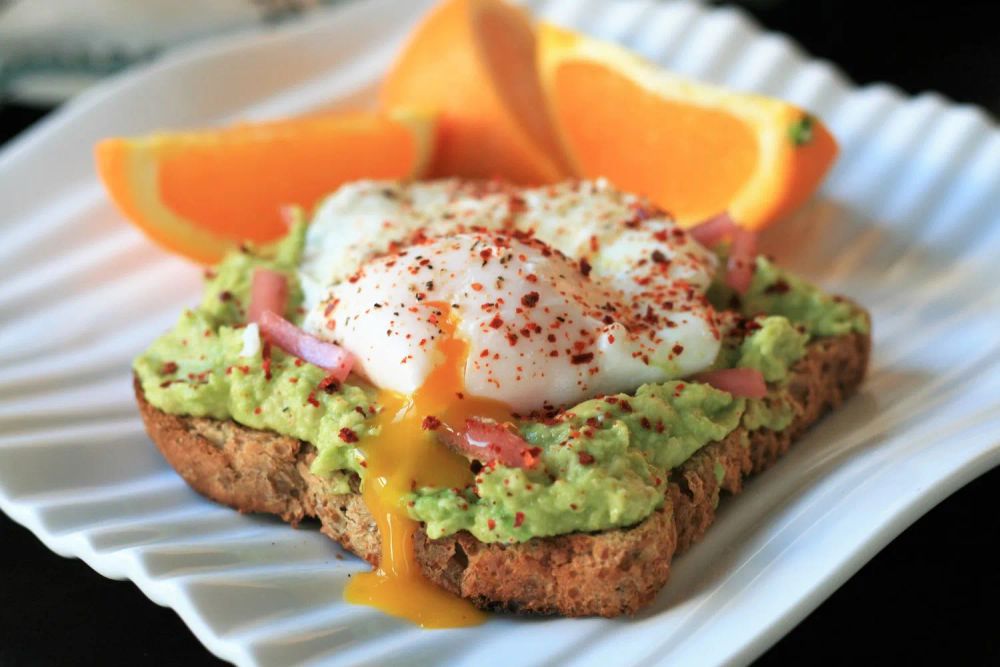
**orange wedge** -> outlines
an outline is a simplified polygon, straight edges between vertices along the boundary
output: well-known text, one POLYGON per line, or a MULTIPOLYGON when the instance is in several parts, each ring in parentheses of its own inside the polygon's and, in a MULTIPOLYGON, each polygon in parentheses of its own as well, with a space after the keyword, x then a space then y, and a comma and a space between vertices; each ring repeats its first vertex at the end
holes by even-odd
POLYGON ((434 118, 429 114, 402 110, 386 114, 351 113, 256 124, 245 124, 219 130, 157 134, 135 138, 114 138, 101 141, 95 149, 99 176, 120 211, 155 241, 169 249, 203 263, 213 263, 242 241, 266 242, 279 237, 288 230, 281 216, 281 207, 291 204, 311 208, 321 197, 347 181, 363 178, 407 179, 424 176, 434 143, 434 118))
POLYGON ((775 99, 730 91, 681 79, 621 48, 543 23, 538 30, 538 71, 564 150, 580 176, 606 177, 621 188, 645 194, 683 223, 694 223, 727 208, 743 226, 759 229, 800 205, 814 191, 836 156, 838 145, 822 123, 795 106, 775 99))
POLYGON ((417 28, 389 71, 379 94, 384 107, 408 106, 431 109, 439 113, 439 140, 432 169, 432 176, 498 177, 522 184, 550 183, 569 174, 560 156, 558 143, 545 108, 544 97, 537 78, 535 58, 535 36, 531 22, 522 11, 500 0, 446 0, 434 8, 417 28))

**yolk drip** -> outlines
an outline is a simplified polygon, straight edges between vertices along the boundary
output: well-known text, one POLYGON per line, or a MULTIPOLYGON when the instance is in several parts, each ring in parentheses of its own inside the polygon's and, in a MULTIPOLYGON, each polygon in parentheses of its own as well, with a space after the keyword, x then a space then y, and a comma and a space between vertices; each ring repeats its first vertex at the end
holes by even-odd
POLYGON ((424 486, 463 488, 473 481, 469 461, 438 442, 433 431, 423 429, 423 420, 430 415, 457 429, 462 429, 469 417, 485 417, 502 421, 511 420, 510 409, 498 402, 464 395, 464 372, 469 351, 468 342, 456 336, 457 319, 446 304, 427 302, 426 306, 433 308, 442 332, 436 351, 444 358, 430 373, 421 387, 410 396, 383 390, 379 397, 381 410, 376 419, 380 434, 362 441, 361 449, 365 456, 366 474, 361 490, 364 501, 375 518, 381 538, 381 560, 376 570, 355 576, 345 590, 345 599, 351 603, 373 606, 388 614, 407 619, 425 628, 440 628, 476 625, 485 621, 485 615, 469 603, 425 579, 415 558, 412 538, 419 524, 409 517, 402 499, 409 491, 424 486))

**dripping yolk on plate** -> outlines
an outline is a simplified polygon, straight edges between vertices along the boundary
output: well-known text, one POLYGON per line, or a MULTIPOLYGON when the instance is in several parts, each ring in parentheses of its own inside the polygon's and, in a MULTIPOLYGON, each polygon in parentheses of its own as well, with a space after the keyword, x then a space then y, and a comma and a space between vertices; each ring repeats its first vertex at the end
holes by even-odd
POLYGON ((498 402, 464 395, 464 372, 470 344, 455 335, 457 320, 445 303, 427 303, 425 307, 440 325, 441 335, 435 348, 443 359, 430 373, 421 387, 410 396, 383 389, 379 396, 380 412, 377 418, 379 434, 362 442, 367 474, 361 488, 364 502, 374 516, 381 540, 381 561, 374 571, 353 576, 344 596, 349 602, 373 606, 391 615, 408 619, 425 628, 459 627, 482 623, 486 616, 470 603, 425 579, 415 558, 413 540, 418 524, 407 515, 403 498, 417 486, 462 488, 474 482, 469 460, 441 445, 426 420, 435 419, 457 430, 462 429, 467 419, 487 417, 499 421, 511 421, 510 409, 498 402))

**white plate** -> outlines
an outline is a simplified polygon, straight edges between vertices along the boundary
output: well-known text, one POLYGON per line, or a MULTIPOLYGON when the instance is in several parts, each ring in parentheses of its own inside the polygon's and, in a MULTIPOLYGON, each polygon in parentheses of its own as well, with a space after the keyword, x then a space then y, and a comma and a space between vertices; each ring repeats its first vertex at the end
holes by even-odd
POLYGON ((540 15, 618 41, 680 72, 790 99, 821 114, 839 137, 844 153, 818 199, 767 235, 770 249, 799 271, 868 305, 875 315, 875 349, 873 370, 861 394, 819 425, 776 467, 751 483, 742 497, 726 501, 706 540, 677 561, 673 579, 651 608, 630 621, 495 618, 479 629, 428 632, 340 600, 347 573, 365 568, 314 530, 293 530, 269 518, 242 516, 199 498, 168 468, 144 435, 130 395, 129 361, 199 295, 199 271, 155 249, 111 210, 93 176, 90 147, 100 136, 265 117, 366 101, 402 37, 428 4, 374 1, 344 6, 302 26, 188 49, 95 89, 57 113, 0 154, 0 507, 60 554, 79 557, 106 576, 132 579, 154 602, 172 606, 213 653, 242 665, 383 663, 404 656, 408 664, 451 662, 455 664, 704 664, 748 662, 795 624, 901 530, 953 490, 1000 461, 1000 134, 983 113, 927 94, 909 100, 887 86, 855 88, 827 64, 807 59, 783 37, 763 33, 736 10, 705 10, 693 2, 532 2, 540 15))

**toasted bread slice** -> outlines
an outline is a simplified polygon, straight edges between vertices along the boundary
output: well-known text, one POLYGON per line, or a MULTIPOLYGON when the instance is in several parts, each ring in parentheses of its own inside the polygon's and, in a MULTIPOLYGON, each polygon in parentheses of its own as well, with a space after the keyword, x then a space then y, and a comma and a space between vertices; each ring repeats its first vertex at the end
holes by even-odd
MULTIPOLYGON (((663 507, 634 527, 535 539, 517 544, 482 543, 465 531, 432 541, 421 529, 415 539, 415 552, 426 578, 486 609, 574 616, 631 614, 651 601, 668 580, 672 557, 695 543, 712 523, 721 492, 739 493, 744 478, 773 464, 806 429, 830 409, 837 406, 858 387, 866 371, 870 347, 869 335, 851 334, 814 340, 792 371, 788 386, 797 412, 792 424, 781 431, 737 429, 723 440, 708 445, 670 474, 668 493, 663 507), (716 462, 722 465, 721 482, 716 475, 716 462)), ((294 525, 306 517, 318 517, 323 532, 372 564, 378 564, 380 545, 376 524, 358 493, 330 495, 323 480, 308 470, 316 451, 310 444, 274 433, 254 430, 232 422, 167 414, 148 404, 137 381, 134 388, 146 429, 168 462, 202 495, 243 512, 275 513, 294 525)))

